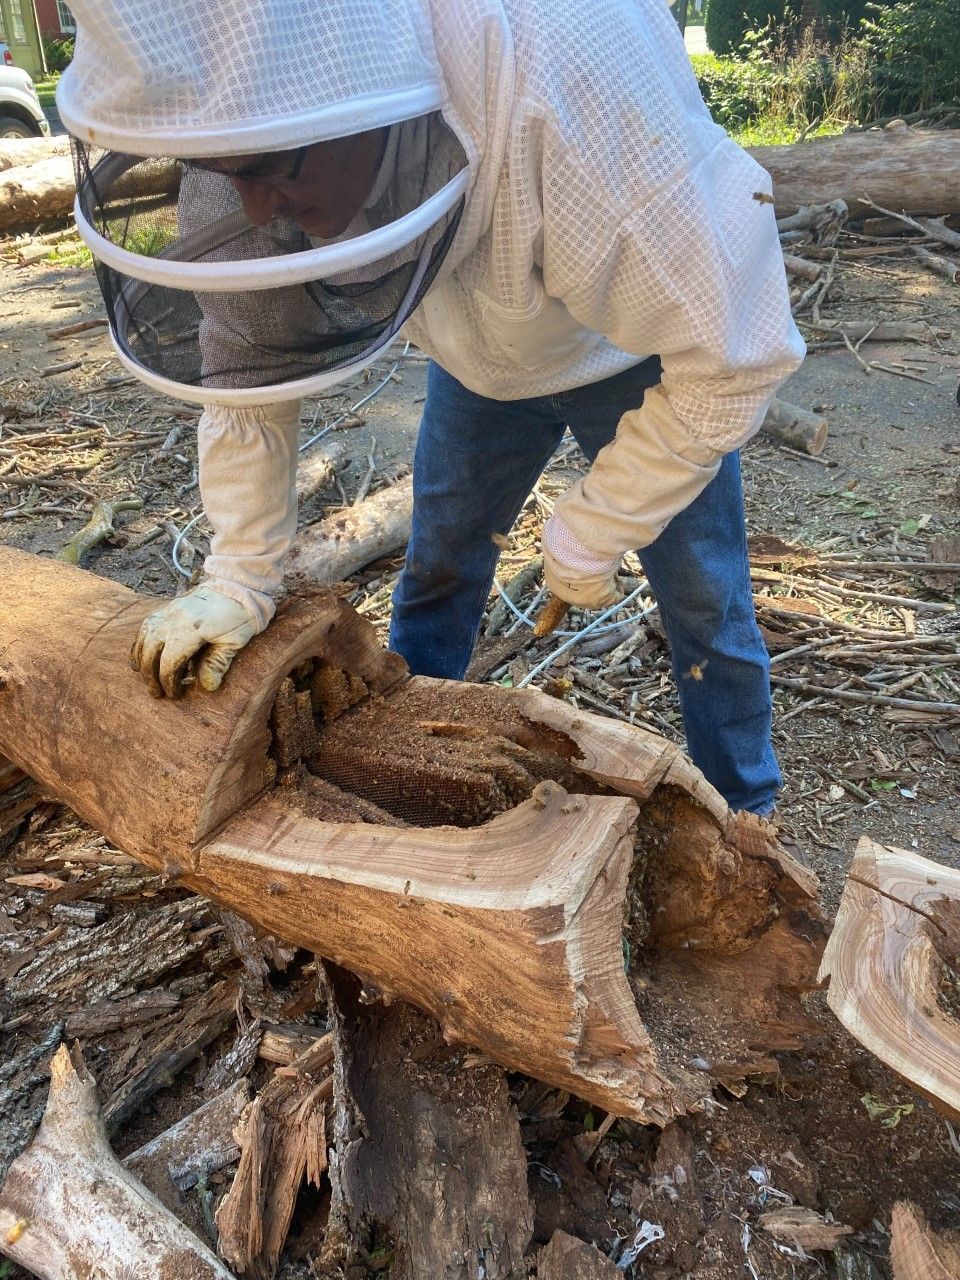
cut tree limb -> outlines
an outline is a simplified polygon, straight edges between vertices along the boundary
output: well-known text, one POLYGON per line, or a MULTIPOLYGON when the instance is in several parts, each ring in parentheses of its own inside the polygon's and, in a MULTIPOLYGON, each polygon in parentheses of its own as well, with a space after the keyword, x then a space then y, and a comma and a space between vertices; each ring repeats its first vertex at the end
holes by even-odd
POLYGON ((43 138, 0 139, 0 172, 15 168, 58 157, 70 157, 70 139, 68 135, 55 137, 43 138))
POLYGON ((894 125, 885 128, 792 144, 752 147, 747 150, 772 175, 777 215, 787 214, 814 201, 845 200, 853 216, 861 215, 870 207, 860 199, 865 193, 882 205, 915 213, 944 214, 960 212, 960 130, 923 130, 894 125))
POLYGON ((829 979, 828 1004, 854 1037, 949 1116, 960 1119, 960 960, 960 872, 930 861, 911 851, 885 847, 863 836, 858 844, 820 971, 821 980, 829 979))
POLYGON ((29 1148, 12 1164, 0 1195, 0 1251, 42 1280, 75 1280, 81 1276, 96 1276, 98 1280, 233 1280, 216 1256, 118 1162, 107 1142, 97 1107, 95 1085, 79 1058, 75 1061, 64 1045, 52 1059, 50 1096, 40 1128, 29 1148))
POLYGON ((828 436, 829 425, 826 419, 803 408, 775 398, 769 406, 761 428, 763 434, 773 437, 792 448, 813 456, 819 456, 825 448, 828 436))
POLYGON ((929 1226, 922 1210, 916 1205, 902 1201, 895 1203, 892 1216, 890 1249, 893 1280, 960 1280, 960 1235, 950 1232, 951 1238, 935 1234, 929 1226))
POLYGON ((410 537, 413 505, 412 477, 408 476, 378 491, 355 506, 326 517, 300 531, 287 558, 285 572, 296 580, 316 584, 332 584, 343 580, 374 560, 403 548, 410 537))
POLYGON ((296 484, 297 497, 300 502, 305 502, 333 484, 337 474, 350 464, 350 452, 345 442, 341 439, 328 440, 321 448, 313 449, 299 459, 297 471, 296 484))
MULTIPOLYGON (((54 155, 50 158, 0 172, 0 232, 7 232, 68 216, 72 213, 76 191, 73 163, 69 155, 54 155)), ((138 165, 115 184, 111 194, 127 198, 145 197, 176 192, 179 180, 179 168, 174 162, 157 161, 138 165)))

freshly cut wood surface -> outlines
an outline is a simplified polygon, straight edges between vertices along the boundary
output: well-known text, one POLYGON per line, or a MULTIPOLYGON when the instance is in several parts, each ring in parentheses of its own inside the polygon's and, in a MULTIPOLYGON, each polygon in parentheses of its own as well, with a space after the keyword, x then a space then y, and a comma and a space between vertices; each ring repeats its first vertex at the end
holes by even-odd
POLYGON ((413 503, 412 477, 407 476, 378 491, 355 506, 338 512, 302 529, 297 536, 286 561, 286 573, 295 579, 309 584, 331 584, 341 581, 374 560, 403 548, 410 537, 413 503))
POLYGON ((903 1201, 895 1204, 892 1217, 890 1250, 893 1280, 960 1280, 960 1237, 955 1232, 950 1240, 934 1233, 928 1224, 922 1210, 916 1205, 903 1201))
POLYGON ((279 684, 288 670, 314 654, 332 657, 378 693, 405 674, 403 660, 380 649, 373 627, 329 593, 282 608, 274 624, 240 653, 216 698, 190 692, 181 702, 151 698, 140 675, 130 669, 128 656, 142 619, 161 602, 73 567, 7 547, 0 548, 0 750, 124 850, 150 865, 176 869, 196 843, 274 782, 277 766, 268 756, 270 715, 279 684))
POLYGON ((29 1148, 13 1162, 0 1193, 0 1251, 42 1280, 77 1280, 82 1276, 100 1280, 233 1280, 217 1257, 117 1161, 108 1144, 98 1112, 95 1084, 78 1057, 75 1061, 65 1045, 52 1058, 50 1094, 41 1126, 29 1148))
POLYGON ((791 213, 800 206, 841 199, 847 203, 854 217, 869 210, 860 198, 865 195, 886 208, 918 213, 944 214, 960 212, 960 130, 923 130, 894 125, 885 128, 792 144, 749 147, 748 151, 772 175, 777 216, 791 213))
POLYGON ((864 836, 859 842, 820 971, 821 980, 829 979, 828 1005, 854 1037, 948 1115, 960 1120, 960 993, 956 988, 957 962, 960 940, 960 873, 905 849, 885 847, 864 836))

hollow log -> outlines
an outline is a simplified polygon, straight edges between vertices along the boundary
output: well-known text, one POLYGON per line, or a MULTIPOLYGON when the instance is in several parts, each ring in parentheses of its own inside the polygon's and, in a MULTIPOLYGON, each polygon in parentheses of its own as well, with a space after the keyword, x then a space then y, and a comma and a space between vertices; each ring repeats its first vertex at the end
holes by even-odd
POLYGON ((377 648, 372 627, 327 594, 290 604, 272 627, 241 653, 216 698, 191 693, 182 703, 153 702, 125 657, 150 601, 77 569, 4 548, 0 553, 0 749, 124 849, 273 934, 353 970, 373 992, 414 1003, 438 1021, 448 1042, 479 1047, 493 1059, 638 1121, 664 1123, 683 1109, 699 1106, 714 1085, 771 1069, 768 1050, 798 1046, 809 1025, 796 995, 811 986, 820 948, 815 881, 777 844, 774 828, 749 814, 734 814, 678 749, 648 731, 581 712, 544 694, 405 677, 401 661, 377 648))
POLYGON ((286 560, 286 573, 296 581, 315 584, 332 584, 343 580, 374 560, 405 547, 410 535, 413 505, 412 477, 407 476, 378 491, 355 506, 338 512, 301 529, 286 560))
POLYGON ((885 128, 786 145, 754 146, 747 150, 772 176, 777 216, 787 215, 803 205, 840 199, 846 202, 853 217, 870 211, 860 198, 864 196, 888 208, 916 213, 945 214, 960 212, 960 130, 925 130, 909 128, 895 122, 885 128))
MULTIPOLYGON (((69 155, 55 154, 49 158, 0 172, 0 232, 15 231, 54 219, 64 218, 72 213, 76 193, 73 163, 69 155)), ((143 197, 176 192, 180 172, 174 162, 158 161, 137 167, 118 181, 113 192, 117 197, 143 197)))
POLYGON ((863 836, 851 864, 832 935, 824 953, 820 977, 829 980, 827 1000, 834 1013, 853 1036, 949 1117, 960 1120, 960 872, 906 850, 885 847, 863 836))
POLYGON ((30 1146, 12 1165, 0 1193, 0 1251, 42 1280, 76 1280, 84 1275, 102 1280, 233 1280, 218 1258, 117 1161, 107 1141, 97 1108, 95 1082, 64 1045, 52 1059, 50 1095, 40 1129, 30 1146))
POLYGON ((796 450, 815 456, 822 453, 828 439, 828 423, 826 419, 803 408, 775 398, 767 410, 761 429, 762 433, 775 438, 796 450))

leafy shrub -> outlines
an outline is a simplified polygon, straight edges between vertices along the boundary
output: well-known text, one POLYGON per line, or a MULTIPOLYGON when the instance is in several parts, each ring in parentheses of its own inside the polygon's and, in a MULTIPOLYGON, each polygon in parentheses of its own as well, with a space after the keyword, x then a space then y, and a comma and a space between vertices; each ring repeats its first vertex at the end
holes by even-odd
POLYGON ((748 31, 782 23, 785 15, 785 0, 708 0, 705 21, 706 38, 711 51, 720 56, 727 56, 736 53, 748 31))
POLYGON ((48 70, 52 73, 64 71, 72 59, 74 52, 74 40, 70 38, 44 38, 43 45, 45 58, 48 70))
POLYGON ((885 4, 867 3, 868 16, 863 21, 861 43, 874 64, 875 106, 878 115, 908 114, 928 109, 955 98, 960 87, 960 2, 956 0, 897 0, 885 4))

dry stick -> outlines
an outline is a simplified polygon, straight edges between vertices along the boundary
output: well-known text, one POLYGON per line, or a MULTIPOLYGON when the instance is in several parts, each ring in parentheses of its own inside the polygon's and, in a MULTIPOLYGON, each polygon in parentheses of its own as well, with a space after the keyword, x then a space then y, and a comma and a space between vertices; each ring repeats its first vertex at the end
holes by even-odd
POLYGON ((933 253, 920 246, 911 246, 911 253, 930 270, 955 284, 960 273, 960 265, 948 259, 933 253))
POLYGON ((854 357, 867 375, 872 374, 872 368, 860 355, 858 350, 854 346, 845 332, 841 330, 841 336, 846 347, 854 357))
POLYGON ((53 375, 69 371, 79 367, 82 363, 81 358, 75 359, 48 366, 40 371, 40 376, 44 378, 53 375))
POLYGON ((956 248, 960 247, 960 234, 946 227, 940 219, 916 218, 881 207, 864 194, 861 198, 863 202, 884 215, 895 219, 951 247, 956 248))
POLYGON ((784 573, 767 568, 752 566, 751 574, 763 579, 801 585, 808 589, 817 589, 827 594, 845 598, 858 599, 910 608, 920 611, 946 613, 956 613, 956 606, 947 603, 926 601, 884 593, 866 592, 844 587, 818 579, 805 578, 804 575, 784 573))
POLYGON ((107 326, 109 321, 105 318, 96 318, 50 330, 46 334, 48 341, 56 340, 79 334, 91 330, 107 326))
POLYGON ((946 572, 960 572, 960 562, 918 561, 886 561, 856 560, 839 558, 834 560, 828 556, 821 556, 820 563, 825 567, 832 568, 837 567, 870 570, 884 570, 888 571, 900 569, 908 571, 923 570, 936 570, 946 572))
POLYGON ((960 716, 960 703, 935 702, 891 697, 880 694, 858 692, 850 690, 820 686, 798 678, 770 675, 771 683, 786 688, 813 694, 821 698, 834 698, 855 703, 882 706, 960 716))
POLYGON ((931 385, 936 385, 934 380, 924 377, 918 374, 895 368, 877 361, 870 361, 870 368, 891 374, 931 385))

